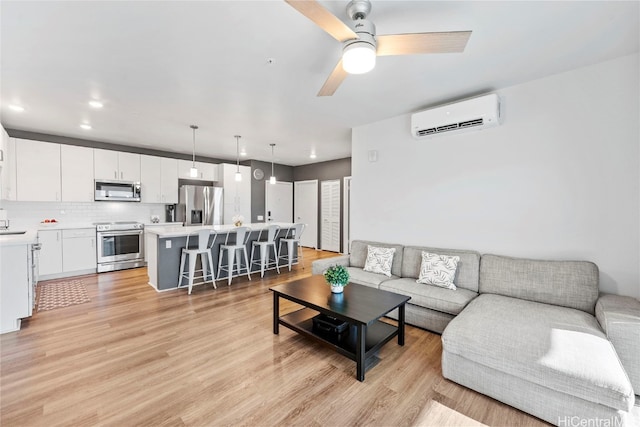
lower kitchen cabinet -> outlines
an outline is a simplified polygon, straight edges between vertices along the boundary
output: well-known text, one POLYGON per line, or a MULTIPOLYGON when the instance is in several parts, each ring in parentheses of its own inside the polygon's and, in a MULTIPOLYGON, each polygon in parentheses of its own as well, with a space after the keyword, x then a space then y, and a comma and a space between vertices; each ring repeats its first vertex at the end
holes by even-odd
POLYGON ((63 272, 70 272, 93 269, 97 268, 96 255, 96 231, 91 227, 86 229, 75 229, 63 230, 62 249, 62 260, 63 272))
POLYGON ((31 257, 30 244, 21 244, 23 245, 5 246, 0 247, 0 259, 2 259, 2 269, 0 269, 0 333, 15 331, 20 329, 21 319, 32 315, 33 290, 30 273, 30 268, 32 261, 31 257))
POLYGON ((85 229, 43 230, 38 231, 38 239, 42 246, 40 254, 40 265, 39 272, 42 279, 49 279, 73 275, 67 273, 86 273, 95 272, 97 267, 96 254, 96 228, 83 228, 85 229))
POLYGON ((57 229, 55 230, 40 230, 38 233, 38 239, 41 244, 41 249, 39 263, 39 275, 43 276, 63 273, 62 256, 62 230, 57 229))

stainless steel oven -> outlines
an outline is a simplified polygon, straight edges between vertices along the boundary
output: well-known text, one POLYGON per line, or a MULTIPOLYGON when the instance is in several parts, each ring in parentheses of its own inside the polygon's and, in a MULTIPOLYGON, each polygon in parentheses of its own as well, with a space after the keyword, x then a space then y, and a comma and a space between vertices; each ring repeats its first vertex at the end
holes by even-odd
POLYGON ((98 273, 124 269, 140 267, 144 266, 144 225, 136 222, 115 222, 111 223, 96 223, 97 237, 97 269, 98 273))

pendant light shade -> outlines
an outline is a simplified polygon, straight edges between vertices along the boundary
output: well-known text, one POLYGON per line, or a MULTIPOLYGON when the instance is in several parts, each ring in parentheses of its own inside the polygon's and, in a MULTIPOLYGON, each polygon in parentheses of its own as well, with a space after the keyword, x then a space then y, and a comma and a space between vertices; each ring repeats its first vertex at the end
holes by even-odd
POLYGON ((239 166, 239 155, 240 157, 239 150, 239 139, 242 137, 239 135, 235 135, 236 140, 237 156, 237 170, 235 174, 235 181, 237 182, 241 182, 242 180, 242 174, 240 173, 239 166))
POLYGON ((276 178, 274 174, 274 151, 275 143, 271 143, 270 146, 271 146, 272 156, 272 168, 271 175, 269 180, 270 184, 276 184, 276 178))
POLYGON ((192 166, 190 169, 190 177, 195 178, 199 177, 198 176, 198 170, 195 165, 195 133, 198 128, 199 127, 195 125, 191 125, 190 127, 193 131, 193 149, 192 166))

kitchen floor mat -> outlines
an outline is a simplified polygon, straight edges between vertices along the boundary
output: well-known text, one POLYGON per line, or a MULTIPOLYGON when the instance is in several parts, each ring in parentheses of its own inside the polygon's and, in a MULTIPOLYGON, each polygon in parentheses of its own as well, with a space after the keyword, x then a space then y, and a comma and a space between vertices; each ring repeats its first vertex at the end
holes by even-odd
POLYGON ((90 302, 84 283, 80 280, 74 280, 63 282, 42 284, 38 286, 39 288, 39 296, 37 306, 37 311, 42 311, 65 307, 90 302))

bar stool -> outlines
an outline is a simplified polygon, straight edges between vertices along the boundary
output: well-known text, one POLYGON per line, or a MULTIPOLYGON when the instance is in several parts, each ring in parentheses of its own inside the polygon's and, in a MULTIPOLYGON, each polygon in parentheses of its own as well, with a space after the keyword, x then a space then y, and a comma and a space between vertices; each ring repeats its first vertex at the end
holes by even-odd
POLYGON ((299 262, 303 257, 303 253, 301 249, 300 242, 300 238, 303 232, 306 227, 306 224, 300 223, 296 223, 292 227, 288 229, 284 237, 280 239, 278 252, 282 255, 282 246, 283 242, 287 244, 287 256, 280 255, 281 259, 286 257, 288 264, 289 271, 291 271, 291 268, 293 260, 293 255, 294 245, 297 244, 297 253, 299 262))
POLYGON ((219 260, 216 280, 219 280, 221 271, 228 271, 228 286, 230 286, 234 269, 233 267, 236 251, 241 251, 240 255, 237 259, 237 273, 241 275, 242 268, 241 263, 243 254, 245 259, 247 276, 251 281, 250 270, 250 263, 247 256, 246 245, 252 230, 248 227, 238 227, 234 229, 235 233, 228 232, 224 244, 220 245, 219 260), (223 256, 226 251, 228 255, 227 260, 227 264, 223 267, 223 256), (229 237, 231 234, 235 234, 235 243, 229 243, 229 237))
POLYGON ((280 272, 278 262, 279 258, 275 240, 280 230, 280 226, 276 225, 270 225, 265 229, 261 229, 257 240, 252 243, 251 260, 251 267, 255 264, 260 264, 261 277, 263 277, 265 268, 267 268, 274 262, 279 275, 280 272), (268 260, 268 254, 269 248, 272 248, 274 253, 274 258, 273 262, 268 260), (260 252, 260 260, 254 261, 254 254, 256 247, 260 252), (267 235, 266 240, 262 240, 262 235, 265 230, 267 231, 267 235))
POLYGON ((202 272, 202 281, 194 284, 201 284, 207 282, 207 264, 210 268, 209 275, 213 284, 214 289, 217 289, 214 278, 214 264, 212 259, 211 250, 217 238, 217 233, 208 229, 204 229, 197 232, 188 234, 185 247, 181 252, 181 258, 178 283, 178 289, 185 286, 181 286, 183 278, 188 279, 188 294, 191 294, 194 283, 195 273, 202 272), (198 236, 198 248, 189 248, 189 239, 194 236, 198 236), (196 271, 196 263, 198 255, 200 255, 202 268, 196 271), (188 256, 189 259, 188 272, 184 272, 185 261, 188 256), (210 244, 208 244, 211 234, 214 234, 210 244))

